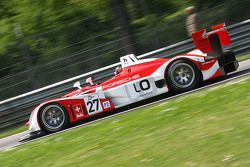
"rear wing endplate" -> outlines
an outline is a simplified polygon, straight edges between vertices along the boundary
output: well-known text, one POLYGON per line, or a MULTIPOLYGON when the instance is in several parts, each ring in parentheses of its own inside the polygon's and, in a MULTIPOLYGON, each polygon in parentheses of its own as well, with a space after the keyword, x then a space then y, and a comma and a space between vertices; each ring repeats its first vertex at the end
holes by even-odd
POLYGON ((215 56, 217 56, 213 54, 220 54, 222 51, 222 46, 226 46, 230 44, 231 43, 228 31, 227 30, 224 23, 223 24, 219 24, 211 27, 212 31, 208 33, 207 33, 205 29, 203 29, 199 31, 193 33, 192 36, 194 44, 195 45, 197 49, 199 49, 204 53, 209 53, 215 56))

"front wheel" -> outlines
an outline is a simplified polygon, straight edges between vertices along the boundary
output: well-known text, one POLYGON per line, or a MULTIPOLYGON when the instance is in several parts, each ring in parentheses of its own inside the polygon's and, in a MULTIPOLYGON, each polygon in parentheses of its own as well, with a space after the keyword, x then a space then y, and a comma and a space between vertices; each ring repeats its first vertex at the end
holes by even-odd
POLYGON ((192 63, 186 60, 178 60, 173 63, 170 66, 167 72, 167 81, 170 88, 171 89, 177 92, 182 92, 190 90, 196 87, 198 84, 200 80, 200 72, 196 66, 192 63))
POLYGON ((41 125, 43 130, 46 132, 50 133, 59 131, 63 129, 67 126, 68 122, 68 115, 66 111, 61 105, 55 104, 52 104, 45 106, 41 111, 39 115, 40 119, 40 125, 41 125))

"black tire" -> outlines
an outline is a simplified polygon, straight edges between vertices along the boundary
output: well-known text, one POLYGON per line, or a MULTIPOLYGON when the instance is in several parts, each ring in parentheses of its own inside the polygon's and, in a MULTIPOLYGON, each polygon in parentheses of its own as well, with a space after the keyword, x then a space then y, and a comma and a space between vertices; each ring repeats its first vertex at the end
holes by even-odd
POLYGON ((176 92, 182 92, 187 91, 193 89, 197 86, 200 81, 201 77, 201 74, 198 68, 191 62, 187 60, 178 60, 174 62, 173 62, 169 67, 166 74, 166 78, 168 85, 170 89, 176 92))
POLYGON ((54 104, 49 104, 45 106, 40 110, 39 115, 39 122, 43 131, 44 131, 47 133, 51 133, 59 131, 67 127, 69 119, 68 114, 64 107, 58 104, 52 103, 54 104))

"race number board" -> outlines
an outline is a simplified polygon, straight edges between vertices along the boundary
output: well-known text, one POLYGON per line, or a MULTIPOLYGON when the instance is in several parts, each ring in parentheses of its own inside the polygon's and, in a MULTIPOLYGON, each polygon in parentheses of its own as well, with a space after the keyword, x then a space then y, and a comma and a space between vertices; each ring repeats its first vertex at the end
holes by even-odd
POLYGON ((90 94, 92 95, 88 95, 84 97, 84 102, 87 110, 89 114, 90 115, 100 112, 102 112, 102 108, 99 97, 98 98, 98 94, 90 94))

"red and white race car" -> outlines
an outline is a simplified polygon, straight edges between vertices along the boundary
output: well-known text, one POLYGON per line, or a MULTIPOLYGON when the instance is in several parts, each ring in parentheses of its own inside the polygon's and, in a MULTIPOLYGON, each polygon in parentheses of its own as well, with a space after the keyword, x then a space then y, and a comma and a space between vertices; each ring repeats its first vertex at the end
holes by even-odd
POLYGON ((33 110, 28 123, 30 134, 41 131, 49 133, 60 131, 70 124, 87 118, 97 114, 110 111, 120 107, 146 99, 158 95, 171 91, 183 92, 193 89, 202 81, 208 80, 217 77, 224 76, 238 68, 238 63, 235 58, 233 51, 223 51, 222 46, 230 45, 230 39, 227 30, 223 24, 212 27, 212 32, 208 33, 204 30, 197 31, 192 35, 196 49, 190 52, 171 58, 164 59, 162 58, 139 59, 133 54, 127 55, 120 58, 120 65, 116 69, 114 77, 106 81, 96 85, 90 78, 86 79, 89 86, 81 88, 79 81, 74 86, 79 88, 59 98, 43 102, 33 110))

